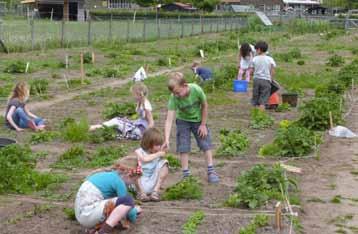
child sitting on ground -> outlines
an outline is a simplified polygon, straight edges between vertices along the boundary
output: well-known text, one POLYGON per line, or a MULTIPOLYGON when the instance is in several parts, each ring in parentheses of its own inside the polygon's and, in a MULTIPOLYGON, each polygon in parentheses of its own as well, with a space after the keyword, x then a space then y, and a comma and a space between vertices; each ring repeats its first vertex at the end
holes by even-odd
POLYGON ((266 55, 268 48, 267 42, 260 41, 256 43, 255 47, 257 54, 253 59, 252 66, 254 75, 252 103, 254 106, 258 107, 262 110, 265 110, 265 106, 268 102, 271 92, 271 83, 273 79, 276 63, 272 57, 266 55))
POLYGON ((181 72, 175 72, 170 75, 168 83, 168 88, 172 94, 169 99, 167 116, 165 124, 165 142, 163 145, 163 149, 169 149, 169 142, 172 123, 176 118, 176 137, 177 151, 180 155, 183 174, 183 178, 190 176, 189 163, 189 154, 191 150, 191 133, 193 134, 196 140, 197 144, 201 151, 203 151, 207 161, 208 183, 219 183, 219 178, 214 168, 213 163, 211 133, 207 126, 208 106, 206 96, 200 86, 190 83, 189 85, 181 72))
POLYGON ((138 82, 132 86, 131 90, 132 94, 136 101, 136 111, 139 117, 140 118, 134 121, 131 121, 127 119, 119 117, 116 117, 110 120, 97 125, 90 125, 90 131, 104 127, 102 126, 111 127, 116 126, 119 130, 128 129, 133 126, 132 135, 138 135, 138 138, 141 138, 145 130, 154 126, 154 122, 152 114, 152 108, 151 104, 148 99, 148 89, 142 82, 138 82))
POLYGON ((159 191, 161 187, 169 172, 168 167, 168 161, 160 158, 165 156, 166 152, 162 150, 163 138, 159 130, 155 128, 148 128, 144 133, 141 142, 141 148, 137 149, 135 152, 137 156, 143 172, 142 176, 138 180, 137 187, 138 199, 144 202, 149 200, 154 201, 160 201, 159 191))
POLYGON ((204 81, 211 80, 213 75, 211 69, 203 67, 200 67, 198 62, 194 62, 192 65, 192 69, 194 73, 195 74, 201 78, 203 82, 204 81))
POLYGON ((243 43, 240 48, 239 59, 239 70, 237 79, 240 80, 242 80, 244 72, 246 76, 246 81, 249 82, 252 70, 251 72, 251 65, 253 58, 254 53, 253 52, 251 47, 250 44, 246 43, 243 43))
POLYGON ((22 131, 26 128, 29 128, 35 131, 40 131, 45 129, 45 125, 43 119, 33 114, 27 107, 26 103, 29 98, 30 92, 27 84, 21 81, 17 83, 12 92, 10 96, 7 104, 7 108, 5 114, 6 123, 8 127, 17 131, 22 131))

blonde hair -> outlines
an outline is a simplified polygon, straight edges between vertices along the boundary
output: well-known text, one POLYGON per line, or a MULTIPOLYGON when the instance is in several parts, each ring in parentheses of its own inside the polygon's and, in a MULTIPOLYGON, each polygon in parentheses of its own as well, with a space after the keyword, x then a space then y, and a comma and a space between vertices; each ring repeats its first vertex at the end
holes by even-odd
POLYGON ((29 96, 29 88, 26 82, 20 81, 14 87, 8 99, 8 101, 9 101, 14 98, 18 98, 21 102, 25 102, 26 100, 29 96))
POLYGON ((142 82, 137 82, 131 87, 130 91, 135 94, 141 97, 142 101, 146 98, 147 98, 149 90, 148 92, 148 90, 147 86, 142 82))
POLYGON ((162 145, 164 141, 161 132, 156 128, 148 128, 143 134, 141 142, 141 148, 146 151, 150 150, 152 148, 157 145, 162 145))
POLYGON ((184 78, 184 77, 183 73, 179 72, 174 72, 169 75, 168 88, 171 92, 173 91, 175 87, 179 86, 183 86, 188 83, 187 82, 184 78))

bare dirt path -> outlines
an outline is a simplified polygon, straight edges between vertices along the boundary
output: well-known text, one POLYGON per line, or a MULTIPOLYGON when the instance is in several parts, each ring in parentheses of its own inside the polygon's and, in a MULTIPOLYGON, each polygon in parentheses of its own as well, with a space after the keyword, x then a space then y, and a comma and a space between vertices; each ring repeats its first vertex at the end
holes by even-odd
MULTIPOLYGON (((320 233, 358 233, 358 197, 357 193, 358 183, 358 138, 348 139, 327 136, 326 142, 321 146, 320 157, 319 161, 313 159, 302 163, 304 170, 304 174, 300 182, 303 207, 302 224, 304 228, 304 232, 309 234, 320 233)), ((346 126, 354 132, 358 132, 358 103, 357 99, 346 119, 346 126)))

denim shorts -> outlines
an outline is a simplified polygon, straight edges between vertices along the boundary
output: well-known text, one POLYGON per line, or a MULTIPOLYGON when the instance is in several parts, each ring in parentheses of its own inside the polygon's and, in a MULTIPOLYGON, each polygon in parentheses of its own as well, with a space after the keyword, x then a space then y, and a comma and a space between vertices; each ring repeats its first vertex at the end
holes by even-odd
POLYGON ((212 149, 211 133, 208 127, 208 134, 205 138, 201 138, 198 133, 198 130, 201 123, 199 122, 191 122, 183 120, 177 119, 176 120, 176 145, 177 153, 189 153, 191 150, 191 134, 192 132, 196 140, 197 144, 201 151, 206 151, 212 149))

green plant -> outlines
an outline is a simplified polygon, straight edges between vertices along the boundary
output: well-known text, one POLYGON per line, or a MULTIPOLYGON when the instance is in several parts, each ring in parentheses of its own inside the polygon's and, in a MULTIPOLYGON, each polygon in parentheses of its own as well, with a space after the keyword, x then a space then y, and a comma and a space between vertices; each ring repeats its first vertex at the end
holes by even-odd
POLYGON ((290 111, 291 107, 290 106, 288 103, 283 103, 281 104, 277 107, 275 111, 278 112, 283 112, 290 111))
POLYGON ((67 178, 61 175, 56 174, 52 173, 40 173, 34 170, 36 163, 36 157, 28 146, 22 146, 15 144, 13 144, 0 149, 0 174, 1 178, 0 183, 0 194, 7 193, 21 193, 19 194, 29 193, 33 191, 38 191, 46 188, 51 185, 59 184, 66 180, 67 178))
MULTIPOLYGON (((26 69, 27 63, 21 60, 15 60, 17 61, 13 61, 6 66, 4 70, 5 73, 25 73, 26 69)), ((30 72, 30 67, 29 70, 28 72, 30 72)))
POLYGON ((45 131, 41 132, 38 132, 34 134, 31 135, 30 143, 33 144, 38 144, 51 141, 56 138, 60 136, 59 132, 45 131))
POLYGON ((108 127, 103 125, 103 127, 90 132, 89 135, 89 141, 92 143, 98 144, 107 141, 115 140, 117 136, 117 129, 114 125, 114 127, 108 127))
POLYGON ((67 218, 68 219, 74 221, 76 220, 75 211, 73 208, 69 208, 65 207, 64 209, 63 207, 63 212, 64 212, 67 218))
POLYGON ((181 163, 180 163, 179 159, 172 154, 167 154, 165 158, 167 161, 168 159, 169 166, 170 168, 175 170, 181 167, 181 163))
POLYGON ((217 151, 217 154, 220 155, 231 156, 235 156, 241 153, 247 149, 249 145, 249 141, 247 136, 238 129, 234 130, 221 129, 223 130, 220 130, 220 139, 221 145, 217 151))
POLYGON ((186 222, 182 227, 182 233, 185 234, 195 234, 197 233, 197 229, 198 227, 202 222, 205 217, 205 215, 203 211, 196 211, 190 216, 186 222))
POLYGON ((118 77, 120 74, 120 72, 118 68, 109 68, 107 67, 101 70, 103 71, 101 72, 103 76, 107 78, 118 77))
POLYGON ((92 53, 88 52, 85 52, 83 55, 83 62, 84 64, 88 64, 92 63, 92 53))
POLYGON ((352 83, 352 79, 356 85, 358 82, 358 59, 356 59, 352 61, 351 64, 347 65, 340 69, 340 71, 338 74, 338 81, 342 82, 345 86, 346 87, 350 87, 352 83))
POLYGON ((330 201, 332 203, 338 204, 341 203, 342 197, 341 195, 337 195, 333 197, 330 201))
POLYGON ((261 214, 259 214, 254 217, 254 218, 246 227, 242 228, 239 230, 239 234, 256 234, 258 228, 263 227, 269 225, 269 218, 267 215, 261 214))
POLYGON ((71 79, 67 81, 68 86, 71 88, 75 88, 79 87, 83 85, 87 85, 91 84, 91 81, 87 79, 71 79))
POLYGON ((305 61, 303 60, 299 60, 298 59, 297 64, 301 66, 305 64, 305 61))
POLYGON ((203 193, 201 185, 195 177, 191 176, 189 177, 184 179, 171 187, 167 188, 161 197, 165 200, 171 200, 190 199, 201 199, 203 195, 203 193))
POLYGON ((248 207, 252 209, 262 206, 266 202, 272 199, 278 200, 282 200, 282 192, 286 191, 293 186, 292 185, 296 186, 295 182, 291 179, 285 177, 284 170, 278 163, 272 167, 267 166, 262 164, 257 164, 250 169, 241 173, 241 174, 237 179, 237 183, 234 192, 225 203, 227 206, 234 207, 238 207, 243 206, 248 207), (283 191, 280 191, 282 187, 283 191))
POLYGON ((261 129, 269 127, 273 125, 274 124, 274 120, 273 117, 269 116, 266 112, 256 108, 252 109, 250 117, 250 127, 254 129, 261 129))
POLYGON ((96 152, 88 157, 87 158, 88 162, 85 163, 84 167, 88 167, 91 168, 108 166, 114 163, 114 161, 126 155, 127 152, 125 148, 121 146, 117 146, 119 147, 103 147, 97 148, 96 152))
POLYGON ((103 114, 104 118, 109 119, 116 117, 122 117, 127 116, 127 117, 132 115, 136 113, 135 109, 136 107, 134 103, 123 103, 119 104, 115 103, 110 103, 105 106, 105 111, 104 109, 103 114))
POLYGON ((334 55, 330 57, 326 63, 326 65, 333 67, 337 67, 342 66, 345 62, 344 58, 343 57, 336 54, 334 54, 334 55))
POLYGON ((30 82, 30 94, 33 95, 39 95, 39 96, 43 95, 47 93, 49 84, 47 80, 45 79, 35 79, 30 82))
POLYGON ((157 61, 157 65, 160 66, 168 66, 168 60, 164 58, 159 58, 157 61))
POLYGON ((89 127, 88 121, 85 119, 81 119, 81 120, 77 122, 75 121, 68 121, 65 125, 64 123, 64 127, 62 131, 63 138, 68 141, 75 142, 87 141, 89 135, 88 131, 89 127))
POLYGON ((81 145, 77 145, 72 147, 63 153, 59 158, 56 163, 51 165, 51 166, 55 168, 68 169, 78 168, 86 162, 86 153, 83 146, 81 145))

